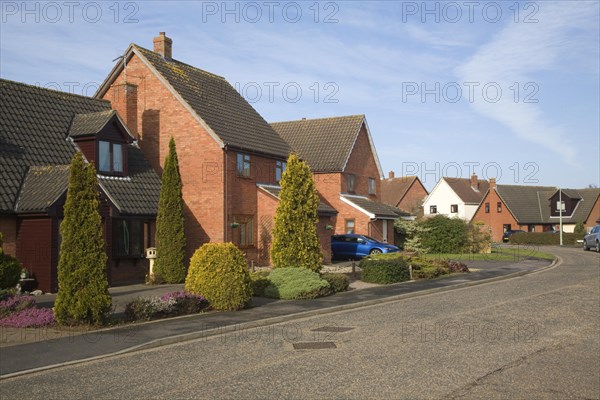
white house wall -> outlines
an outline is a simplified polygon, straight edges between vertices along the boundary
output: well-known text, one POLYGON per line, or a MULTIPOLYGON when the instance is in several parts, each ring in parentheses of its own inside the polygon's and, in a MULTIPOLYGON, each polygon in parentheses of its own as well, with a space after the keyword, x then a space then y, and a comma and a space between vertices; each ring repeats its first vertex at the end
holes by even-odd
POLYGON ((461 218, 465 220, 470 221, 477 208, 477 205, 466 205, 447 183, 443 178, 436 186, 430 194, 425 200, 424 205, 424 216, 433 216, 439 214, 450 217, 461 218), (451 213, 451 204, 458 204, 458 213, 451 213), (430 214, 430 208, 433 205, 437 206, 437 214, 430 214))

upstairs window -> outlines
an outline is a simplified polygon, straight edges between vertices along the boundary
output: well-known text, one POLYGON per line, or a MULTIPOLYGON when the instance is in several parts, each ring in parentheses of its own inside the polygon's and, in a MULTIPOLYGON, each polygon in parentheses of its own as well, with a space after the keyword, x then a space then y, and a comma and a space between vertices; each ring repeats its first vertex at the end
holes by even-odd
POLYGON ((237 156, 237 170, 238 176, 250 178, 250 155, 246 154, 238 153, 237 156))
POLYGON ((371 195, 375 195, 376 193, 376 182, 374 178, 368 178, 368 193, 371 195))
POLYGON ((355 175, 353 174, 348 174, 347 177, 347 190, 349 193, 353 193, 355 190, 355 175))
POLYGON ((345 233, 348 234, 354 234, 355 232, 355 220, 353 219, 346 219, 345 222, 345 233))
POLYGON ((458 213, 458 205, 456 204, 452 204, 450 207, 450 212, 453 213, 458 213))
POLYGON ((275 176, 275 181, 278 182, 281 180, 283 172, 286 170, 287 164, 286 162, 280 161, 276 161, 275 176))
POLYGON ((98 143, 98 168, 100 172, 108 173, 121 174, 123 173, 123 145, 118 143, 113 143, 100 140, 98 143))
POLYGON ((485 204, 485 213, 490 213, 490 204, 491 203, 487 202, 485 204))
POLYGON ((436 205, 432 205, 431 207, 430 205, 430 214, 437 214, 437 207, 436 205))
POLYGON ((502 212, 502 204, 501 202, 497 202, 497 212, 500 213, 502 212))

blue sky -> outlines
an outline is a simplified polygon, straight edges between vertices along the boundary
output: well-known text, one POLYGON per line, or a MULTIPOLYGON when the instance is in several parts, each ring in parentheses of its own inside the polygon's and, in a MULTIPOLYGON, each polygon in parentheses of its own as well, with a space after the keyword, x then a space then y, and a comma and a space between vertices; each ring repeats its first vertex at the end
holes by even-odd
POLYGON ((384 171, 395 170, 397 176, 417 174, 430 190, 441 176, 466 177, 474 170, 482 178, 497 177, 501 184, 547 185, 576 188, 600 184, 599 64, 600 54, 599 1, 478 2, 410 2, 202 2, 198 1, 142 2, 42 2, 2 1, 0 75, 4 78, 91 96, 114 65, 114 61, 132 42, 151 49, 153 37, 161 30, 173 39, 173 58, 223 76, 245 96, 268 122, 365 113, 384 171))

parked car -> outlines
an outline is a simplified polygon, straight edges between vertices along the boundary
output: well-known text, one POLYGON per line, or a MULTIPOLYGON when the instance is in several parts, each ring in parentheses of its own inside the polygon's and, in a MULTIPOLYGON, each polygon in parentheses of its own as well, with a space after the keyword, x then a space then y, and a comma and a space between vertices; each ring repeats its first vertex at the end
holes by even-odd
POLYGON ((503 242, 509 242, 509 240, 510 236, 516 233, 525 233, 525 231, 521 230, 509 230, 504 233, 502 238, 503 242))
POLYGON ((341 235, 333 235, 331 241, 332 258, 337 259, 345 259, 343 260, 361 258, 369 255, 376 254, 396 252, 401 250, 396 246, 380 242, 368 236, 356 234, 343 234, 341 235))
POLYGON ((583 239, 583 249, 586 251, 590 250, 590 248, 595 248, 596 252, 600 252, 600 225, 595 225, 597 226, 593 227, 589 234, 585 235, 583 239))

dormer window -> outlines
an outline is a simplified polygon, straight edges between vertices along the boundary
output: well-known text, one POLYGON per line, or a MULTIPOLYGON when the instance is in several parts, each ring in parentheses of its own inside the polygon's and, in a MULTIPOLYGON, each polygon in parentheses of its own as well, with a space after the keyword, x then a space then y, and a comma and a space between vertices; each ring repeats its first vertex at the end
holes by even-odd
POLYGON ((123 145, 119 143, 116 143, 100 140, 98 142, 98 168, 100 172, 111 174, 122 174, 124 169, 123 166, 123 145))

